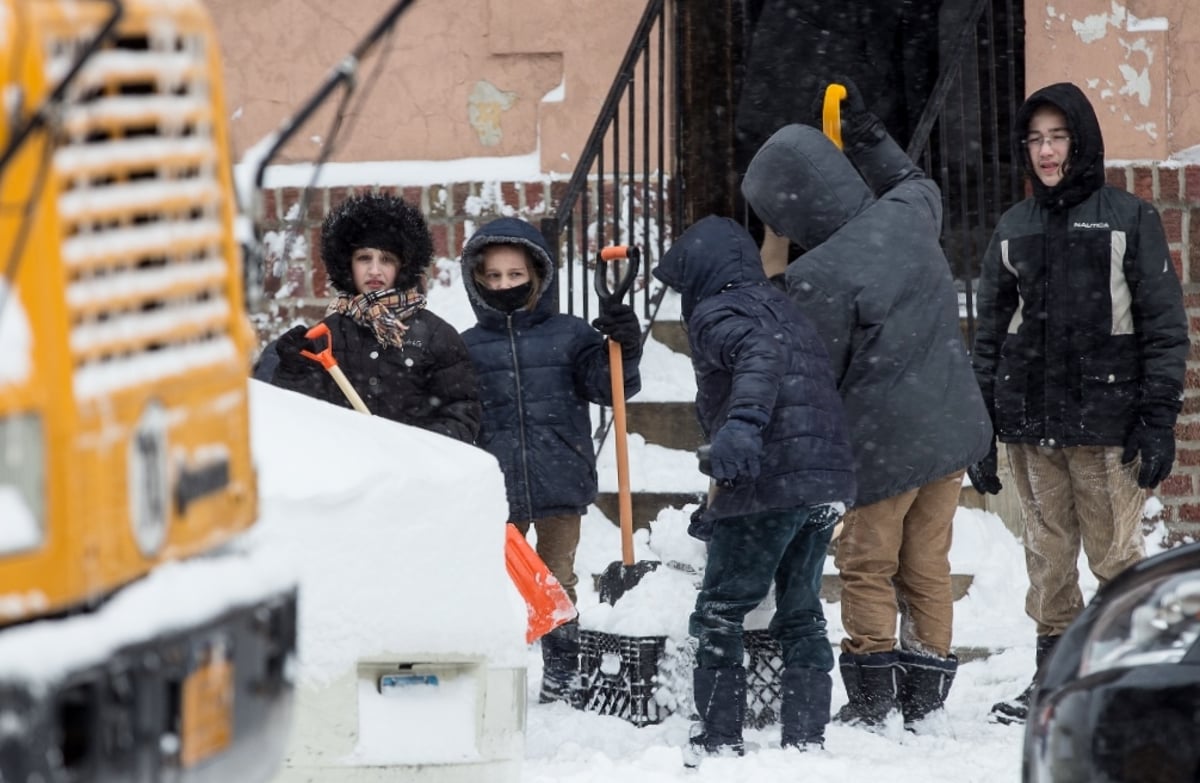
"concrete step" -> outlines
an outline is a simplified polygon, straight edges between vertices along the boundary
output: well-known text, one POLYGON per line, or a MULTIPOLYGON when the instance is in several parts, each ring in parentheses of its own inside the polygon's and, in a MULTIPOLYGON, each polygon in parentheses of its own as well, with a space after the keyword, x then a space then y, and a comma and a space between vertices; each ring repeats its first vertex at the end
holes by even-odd
POLYGON ((694 402, 640 402, 635 398, 627 403, 626 413, 627 431, 640 434, 649 443, 669 448, 693 452, 704 442, 695 413, 694 402))
MULTIPOLYGON (((658 491, 656 492, 631 492, 632 517, 634 529, 648 529, 652 521, 658 518, 659 512, 668 507, 681 507, 687 504, 698 503, 703 496, 701 492, 676 492, 658 491)), ((601 492, 593 503, 614 525, 619 525, 619 492, 601 492)))

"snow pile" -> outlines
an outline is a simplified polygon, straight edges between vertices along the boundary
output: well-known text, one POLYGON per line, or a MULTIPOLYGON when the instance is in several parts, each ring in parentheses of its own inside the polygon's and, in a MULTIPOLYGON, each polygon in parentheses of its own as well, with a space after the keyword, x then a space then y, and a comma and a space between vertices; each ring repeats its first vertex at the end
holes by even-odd
POLYGON ((296 571, 300 584, 300 679, 310 685, 321 685, 351 669, 361 657, 449 654, 486 656, 496 665, 524 665, 525 606, 507 574, 503 555, 507 508, 502 477, 495 459, 480 449, 419 429, 344 409, 254 381, 251 385, 252 425, 261 501, 261 521, 252 534, 252 546, 266 548, 296 571))

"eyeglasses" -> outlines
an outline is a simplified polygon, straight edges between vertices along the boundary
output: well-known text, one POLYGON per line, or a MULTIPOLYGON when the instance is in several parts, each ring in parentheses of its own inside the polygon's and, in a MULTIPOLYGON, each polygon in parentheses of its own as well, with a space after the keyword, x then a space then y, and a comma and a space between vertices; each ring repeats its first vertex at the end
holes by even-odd
POLYGON ((1035 135, 1027 137, 1025 141, 1026 146, 1032 151, 1038 151, 1047 142, 1053 149, 1063 149, 1068 145, 1071 139, 1070 135, 1065 133, 1058 133, 1047 136, 1035 135))

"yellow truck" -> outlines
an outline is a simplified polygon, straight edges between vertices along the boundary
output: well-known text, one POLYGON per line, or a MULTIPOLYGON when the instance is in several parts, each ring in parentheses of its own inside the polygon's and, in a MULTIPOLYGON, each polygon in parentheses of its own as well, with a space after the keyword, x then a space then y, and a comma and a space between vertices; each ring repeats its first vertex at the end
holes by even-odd
POLYGON ((0 581, 0 781, 256 781, 276 773, 290 722, 297 603, 295 585, 256 562, 252 548, 238 545, 257 517, 256 483, 249 438, 248 379, 253 337, 244 309, 242 254, 233 230, 236 210, 218 47, 203 4, 192 0, 0 0, 0 581))

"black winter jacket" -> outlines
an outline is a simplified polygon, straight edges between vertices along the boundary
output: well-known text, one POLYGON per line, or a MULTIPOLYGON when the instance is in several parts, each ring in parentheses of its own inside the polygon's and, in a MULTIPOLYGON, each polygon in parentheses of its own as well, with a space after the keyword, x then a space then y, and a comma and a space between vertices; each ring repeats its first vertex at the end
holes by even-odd
MULTIPOLYGON (((373 332, 344 314, 332 314, 323 319, 330 329, 335 359, 372 414, 439 433, 471 444, 479 429, 481 414, 476 378, 463 341, 454 328, 429 310, 421 310, 404 322, 409 326, 402 348, 380 345, 373 332)), ((317 362, 302 358, 300 363, 279 362, 271 381, 274 385, 345 407, 351 407, 345 396, 325 369, 317 362)))
POLYGON ((940 248, 941 198, 938 189, 889 137, 851 152, 853 163, 816 129, 794 124, 775 133, 755 156, 742 183, 743 194, 765 224, 783 232, 806 252, 788 265, 785 276, 788 293, 817 328, 825 342, 848 417, 855 454, 859 505, 866 505, 909 491, 968 467, 988 454, 992 433, 986 409, 973 376, 959 325, 958 298, 946 258, 940 248))
POLYGON ((835 385, 826 351, 815 329, 790 299, 767 282, 754 240, 739 224, 727 218, 706 217, 689 228, 672 246, 652 274, 681 293, 697 387, 697 416, 702 430, 708 439, 734 414, 751 421, 765 421, 759 479, 719 490, 708 509, 712 519, 835 502, 852 504, 856 492, 852 453, 843 407, 835 385))
MULTIPOLYGON (((564 514, 582 514, 597 495, 597 477, 589 403, 612 404, 611 379, 605 339, 582 318, 557 312, 557 278, 548 248, 539 232, 526 221, 501 217, 478 230, 464 246, 462 278, 479 323, 462 334, 479 379, 483 418, 478 444, 496 457, 505 476, 511 521, 528 521, 564 514), (489 244, 515 244, 528 248, 542 275, 542 291, 534 309, 504 313, 485 303, 472 274, 489 244)), ((637 361, 623 361, 625 396, 630 398, 641 388, 637 361)))
POLYGON ((1073 145, 1065 176, 1054 188, 1047 188, 1034 176, 1034 194, 1002 215, 984 257, 978 296, 978 327, 972 361, 1000 440, 1063 447, 1086 445, 1120 446, 1138 419, 1157 427, 1172 428, 1181 405, 1189 333, 1180 288, 1159 215, 1152 205, 1104 183, 1103 143, 1094 109, 1075 85, 1056 84, 1033 93, 1018 112, 1016 152, 1030 169, 1030 159, 1023 143, 1034 109, 1049 103, 1066 114, 1073 145))

